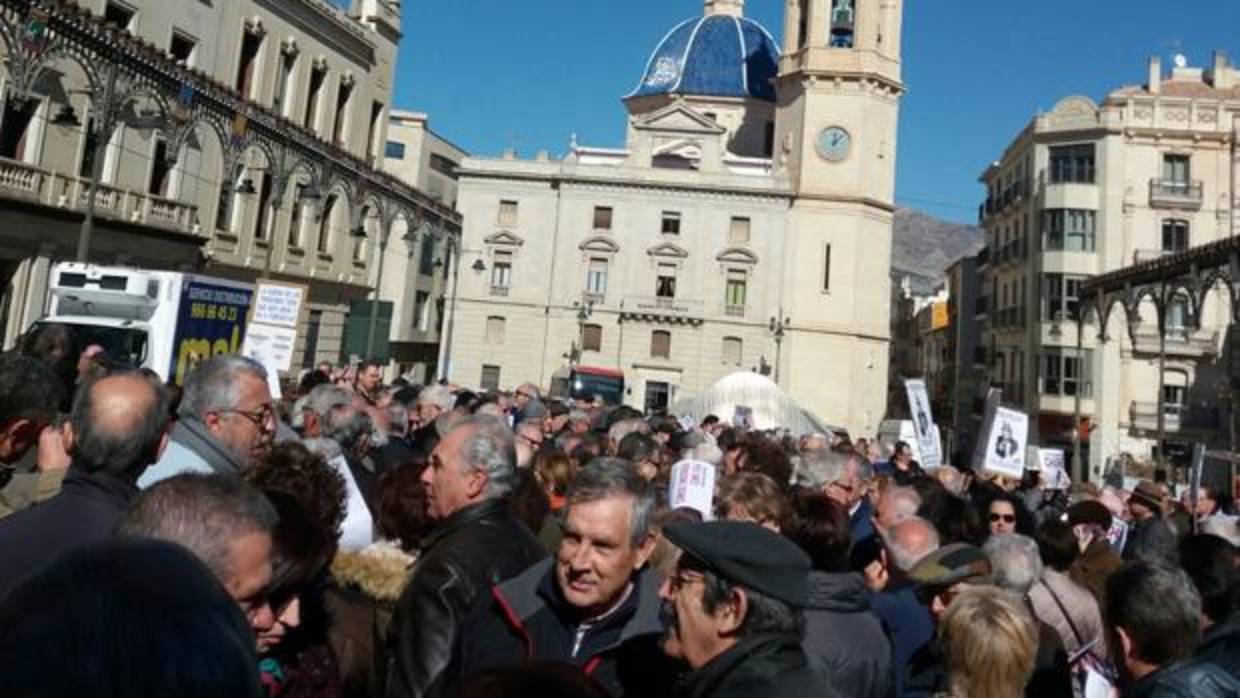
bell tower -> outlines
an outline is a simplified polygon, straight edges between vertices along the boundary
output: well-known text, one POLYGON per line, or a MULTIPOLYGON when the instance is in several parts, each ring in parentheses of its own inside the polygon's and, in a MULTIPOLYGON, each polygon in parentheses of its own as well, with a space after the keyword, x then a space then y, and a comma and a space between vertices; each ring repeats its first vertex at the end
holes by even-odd
POLYGON ((899 102, 905 88, 901 80, 901 28, 903 0, 786 0, 784 47, 776 82, 777 100, 774 165, 787 178, 794 193, 784 255, 784 315, 791 321, 784 337, 783 385, 801 402, 832 423, 847 426, 853 434, 873 435, 886 410, 888 351, 890 340, 890 265, 899 102))

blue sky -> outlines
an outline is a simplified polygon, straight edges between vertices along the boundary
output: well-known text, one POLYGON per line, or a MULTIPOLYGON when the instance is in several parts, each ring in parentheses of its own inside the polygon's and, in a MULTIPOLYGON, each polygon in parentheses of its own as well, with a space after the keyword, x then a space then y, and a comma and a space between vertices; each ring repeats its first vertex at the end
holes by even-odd
MULTIPOLYGON (((1173 54, 1183 52, 1193 66, 1208 66, 1215 48, 1240 58, 1240 45, 1227 41, 1240 23, 1240 0, 957 0, 905 0, 904 78, 909 90, 902 106, 898 160, 897 201, 955 221, 974 222, 982 193, 976 177, 1038 110, 1046 111, 1068 94, 1085 94, 1097 100, 1117 86, 1144 82, 1148 55, 1161 54, 1167 67, 1173 54)), ((474 154, 495 155, 512 146, 527 158, 542 148, 562 155, 573 132, 584 145, 622 146, 626 118, 619 98, 635 86, 651 49, 676 22, 701 13, 702 0, 405 0, 395 107, 430 113, 432 129, 474 154)), ((745 12, 781 39, 783 0, 748 0, 745 12)))

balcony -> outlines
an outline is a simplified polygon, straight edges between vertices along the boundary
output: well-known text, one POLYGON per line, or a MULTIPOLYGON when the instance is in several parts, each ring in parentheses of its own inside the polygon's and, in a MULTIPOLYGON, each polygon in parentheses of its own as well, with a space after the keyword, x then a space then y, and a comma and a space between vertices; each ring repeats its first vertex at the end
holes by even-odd
MULTIPOLYGON (((1198 358, 1217 355, 1219 347, 1219 332, 1207 330, 1192 331, 1186 328, 1168 328, 1164 347, 1165 355, 1198 358)), ((1157 328, 1151 324, 1138 327, 1134 334, 1134 353, 1158 355, 1159 351, 1159 340, 1157 328)))
POLYGON ((1200 180, 1179 181, 1175 180, 1164 180, 1155 178, 1149 181, 1150 197, 1149 205, 1153 208, 1166 208, 1196 210, 1201 210, 1203 199, 1203 186, 1200 180))
POLYGON ((725 304, 723 308, 723 313, 725 316, 743 318, 746 314, 747 306, 734 304, 725 304))
MULTIPOLYGON (((188 235, 201 234, 197 206, 144 193, 124 190, 100 183, 96 191, 96 216, 128 223, 153 227, 188 235)), ((61 173, 55 173, 23 162, 0 158, 0 198, 83 212, 88 204, 89 180, 61 173)))
MULTIPOLYGON (((1169 403, 1163 405, 1164 428, 1167 433, 1198 432, 1218 431, 1222 426, 1221 413, 1218 407, 1200 406, 1191 406, 1169 403)), ((1129 414, 1131 427, 1136 430, 1158 432, 1158 406, 1156 401, 1134 401, 1130 406, 1129 414)))
POLYGON ((507 297, 509 294, 509 287, 506 285, 501 285, 491 284, 489 292, 491 296, 500 297, 507 297))
POLYGON ((605 302, 605 292, 597 291, 587 291, 582 292, 581 302, 587 304, 603 305, 605 302))

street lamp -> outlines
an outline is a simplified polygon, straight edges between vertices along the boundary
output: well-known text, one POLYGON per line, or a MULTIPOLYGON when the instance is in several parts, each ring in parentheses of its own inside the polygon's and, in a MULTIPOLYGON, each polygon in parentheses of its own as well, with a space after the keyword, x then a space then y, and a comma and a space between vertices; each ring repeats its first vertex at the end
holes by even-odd
MULTIPOLYGON (((772 316, 769 321, 768 329, 773 335, 776 345, 776 354, 774 366, 774 380, 778 385, 780 380, 781 350, 782 342, 785 332, 789 327, 791 323, 790 317, 784 317, 781 319, 777 316, 772 316)), ((782 316, 783 311, 781 306, 778 313, 782 316)))
POLYGON ((578 327, 578 335, 577 340, 570 345, 570 350, 567 355, 570 366, 577 365, 580 361, 581 356, 584 349, 584 329, 586 321, 591 317, 594 309, 594 301, 589 301, 585 303, 575 302, 572 305, 577 309, 576 316, 578 327))

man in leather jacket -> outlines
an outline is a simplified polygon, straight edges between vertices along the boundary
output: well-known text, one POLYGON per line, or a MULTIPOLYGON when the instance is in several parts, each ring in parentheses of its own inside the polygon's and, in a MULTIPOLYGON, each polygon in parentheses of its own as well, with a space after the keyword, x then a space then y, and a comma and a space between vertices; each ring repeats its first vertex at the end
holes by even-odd
POLYGON ((1106 616, 1119 640, 1118 654, 1123 664, 1121 670, 1128 685, 1123 695, 1127 698, 1235 698, 1240 695, 1240 682, 1212 662, 1191 658, 1201 636, 1201 601, 1190 579, 1182 570, 1148 562, 1139 561, 1126 564, 1108 579, 1106 616))
POLYGON ((391 698, 421 698, 448 664, 461 621, 480 595, 486 594, 491 586, 514 576, 546 555, 534 536, 512 515, 507 498, 517 483, 513 437, 507 426, 490 417, 475 417, 458 424, 434 449, 421 479, 426 490, 428 513, 437 524, 425 542, 396 608, 379 669, 381 678, 386 675, 385 695, 391 698))

